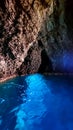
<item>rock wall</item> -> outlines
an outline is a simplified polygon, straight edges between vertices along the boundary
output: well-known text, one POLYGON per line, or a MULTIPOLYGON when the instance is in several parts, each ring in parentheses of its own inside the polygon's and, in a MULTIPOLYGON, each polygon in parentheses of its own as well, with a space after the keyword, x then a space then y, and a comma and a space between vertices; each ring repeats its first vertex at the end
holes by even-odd
POLYGON ((65 0, 55 0, 50 3, 52 3, 50 7, 52 8, 50 8, 51 12, 49 16, 48 11, 45 18, 45 20, 43 20, 43 25, 42 23, 41 28, 38 34, 38 36, 41 40, 43 44, 47 54, 51 61, 52 62, 53 72, 56 72, 61 73, 59 72, 66 73, 73 73, 73 61, 72 63, 73 59, 72 57, 73 55, 73 21, 72 23, 73 19, 73 9, 72 11, 73 2, 70 0, 71 1, 65 0))
MULTIPOLYGON (((58 71, 59 73, 61 66, 62 62, 63 62, 60 57, 62 56, 65 51, 72 51, 73 46, 72 44, 72 40, 69 36, 68 30, 70 27, 71 29, 72 25, 71 23, 71 27, 68 25, 70 20, 67 16, 66 11, 67 13, 67 5, 68 1, 66 0, 0 0, 0 79, 4 79, 9 76, 26 74, 38 72, 39 68, 40 68, 41 64, 45 62, 45 59, 42 63, 42 51, 44 50, 46 54, 46 55, 51 63, 48 67, 51 68, 51 72, 58 71)), ((41 71, 44 73, 45 69, 41 71)))

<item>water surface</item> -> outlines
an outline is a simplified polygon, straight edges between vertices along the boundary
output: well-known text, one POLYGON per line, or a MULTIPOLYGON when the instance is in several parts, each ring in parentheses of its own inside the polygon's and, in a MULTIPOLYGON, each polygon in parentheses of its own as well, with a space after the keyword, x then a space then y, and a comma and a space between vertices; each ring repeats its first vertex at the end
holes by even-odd
POLYGON ((73 77, 71 76, 44 76, 39 74, 36 74, 23 77, 25 76, 15 78, 4 83, 1 83, 0 86, 0 130, 73 130, 73 77))

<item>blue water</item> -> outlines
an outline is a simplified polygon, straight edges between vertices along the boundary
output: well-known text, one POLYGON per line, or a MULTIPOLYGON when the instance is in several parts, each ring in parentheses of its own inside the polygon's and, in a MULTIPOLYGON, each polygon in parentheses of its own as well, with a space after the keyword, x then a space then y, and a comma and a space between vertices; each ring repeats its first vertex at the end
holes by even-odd
POLYGON ((69 76, 44 76, 39 74, 35 74, 23 77, 25 76, 15 78, 4 83, 0 84, 0 130, 73 130, 73 78, 69 76))

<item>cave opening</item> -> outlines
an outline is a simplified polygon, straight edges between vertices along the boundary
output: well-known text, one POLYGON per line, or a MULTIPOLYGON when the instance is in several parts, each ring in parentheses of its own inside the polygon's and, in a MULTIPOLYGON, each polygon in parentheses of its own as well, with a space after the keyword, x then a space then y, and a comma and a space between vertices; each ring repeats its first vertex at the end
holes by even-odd
POLYGON ((45 50, 44 49, 41 53, 41 64, 38 71, 40 73, 47 73, 50 72, 48 73, 53 72, 53 70, 52 63, 47 54, 45 50))

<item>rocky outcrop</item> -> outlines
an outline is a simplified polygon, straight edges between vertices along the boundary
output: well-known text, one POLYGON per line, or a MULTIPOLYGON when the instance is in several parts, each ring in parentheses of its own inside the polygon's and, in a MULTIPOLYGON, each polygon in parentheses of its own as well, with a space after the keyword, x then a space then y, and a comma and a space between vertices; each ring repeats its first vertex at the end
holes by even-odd
MULTIPOLYGON (((1 0, 0 3, 0 79, 8 77, 13 75, 17 75, 33 73, 38 72, 40 69, 41 71, 40 67, 45 65, 45 67, 48 66, 48 72, 59 71, 60 71, 61 65, 63 65, 63 61, 61 57, 65 51, 68 52, 72 51, 73 46, 72 44, 72 40, 70 36, 72 35, 72 21, 70 26, 69 24, 71 18, 72 20, 72 11, 70 8, 70 12, 68 17, 67 15, 67 11, 68 5, 72 7, 73 3, 73 2, 69 5, 66 4, 71 2, 70 1, 64 0, 15 0, 1 0), (45 52, 45 56, 46 56, 42 62, 43 57, 42 54, 43 49, 45 52), (46 64, 44 63, 47 56, 48 58, 46 64), (68 33, 68 29, 69 31, 71 33, 68 33)), ((41 72, 43 72, 47 69, 43 69, 43 71, 41 72)))

